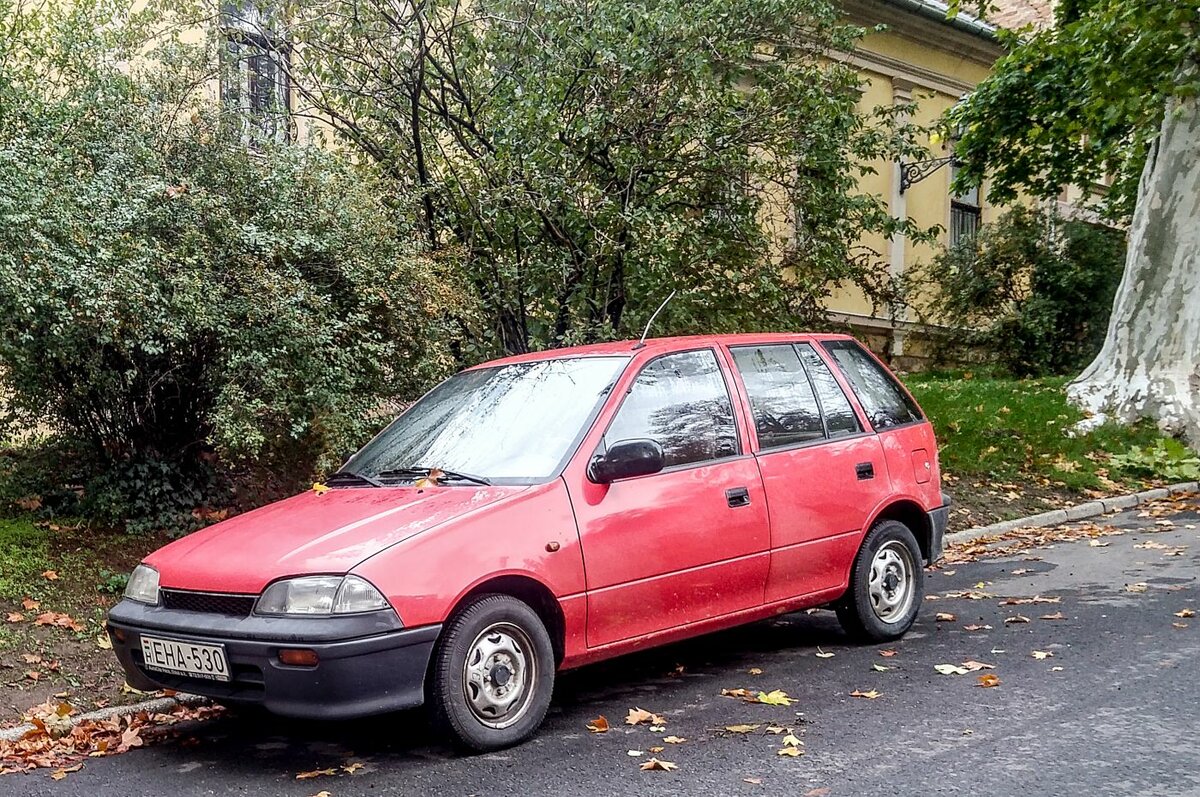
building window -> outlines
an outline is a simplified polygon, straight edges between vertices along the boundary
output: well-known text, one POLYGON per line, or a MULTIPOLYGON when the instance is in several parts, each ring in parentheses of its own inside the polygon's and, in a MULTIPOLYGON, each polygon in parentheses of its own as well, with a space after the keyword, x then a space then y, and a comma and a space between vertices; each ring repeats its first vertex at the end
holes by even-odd
MULTIPOLYGON (((952 248, 963 242, 973 238, 977 233, 981 224, 981 210, 980 191, 979 187, 975 186, 962 193, 951 196, 950 235, 950 244, 952 248)), ((958 166, 951 165, 951 183, 958 174, 958 166)))
POLYGON ((287 139, 290 129, 290 92, 287 72, 288 46, 286 41, 277 31, 277 17, 270 9, 251 0, 223 4, 221 17, 224 40, 221 87, 221 99, 225 107, 236 112, 236 117, 245 125, 247 137, 251 141, 264 138, 282 140, 287 139))

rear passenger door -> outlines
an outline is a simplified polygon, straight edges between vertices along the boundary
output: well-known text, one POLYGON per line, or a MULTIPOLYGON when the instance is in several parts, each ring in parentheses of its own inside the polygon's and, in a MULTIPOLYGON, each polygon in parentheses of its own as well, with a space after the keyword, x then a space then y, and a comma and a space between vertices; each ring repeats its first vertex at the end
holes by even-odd
POLYGON ((766 603, 843 588, 867 517, 888 490, 883 452, 876 436, 865 431, 842 389, 824 361, 808 343, 734 346, 730 349, 750 407, 757 444, 755 450, 767 500, 771 540, 771 553, 766 591, 766 603))

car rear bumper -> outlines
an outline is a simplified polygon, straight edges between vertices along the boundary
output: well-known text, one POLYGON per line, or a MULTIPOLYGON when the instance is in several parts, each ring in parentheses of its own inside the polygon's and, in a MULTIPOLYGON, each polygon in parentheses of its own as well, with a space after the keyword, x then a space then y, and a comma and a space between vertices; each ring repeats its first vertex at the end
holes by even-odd
POLYGON ((950 506, 953 500, 948 496, 942 493, 943 505, 928 512, 930 533, 929 560, 930 564, 941 558, 944 550, 944 539, 948 523, 950 506))
POLYGON ((144 689, 168 688, 206 696, 222 702, 256 704, 281 715, 317 719, 346 719, 415 707, 423 704, 425 672, 441 625, 404 629, 393 611, 341 617, 302 618, 234 617, 152 607, 124 599, 109 612, 108 633, 131 686, 144 689), (163 638, 224 646, 232 680, 224 682, 147 670, 141 651, 142 633, 163 638), (319 662, 314 666, 289 666, 278 661, 281 648, 300 648, 315 651, 319 662))

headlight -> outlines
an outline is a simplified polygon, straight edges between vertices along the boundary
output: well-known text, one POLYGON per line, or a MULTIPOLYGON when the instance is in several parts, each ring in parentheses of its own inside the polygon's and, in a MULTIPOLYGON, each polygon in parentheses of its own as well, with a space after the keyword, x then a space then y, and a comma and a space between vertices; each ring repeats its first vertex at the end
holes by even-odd
POLYGON ((149 605, 157 605, 159 601, 159 572, 146 564, 138 564, 132 572, 128 580, 124 594, 126 598, 149 605))
POLYGON ((268 586, 256 603, 256 612, 260 614, 316 615, 346 614, 386 609, 389 605, 385 597, 372 585, 363 579, 353 575, 344 577, 334 576, 320 576, 302 577, 278 581, 268 586))

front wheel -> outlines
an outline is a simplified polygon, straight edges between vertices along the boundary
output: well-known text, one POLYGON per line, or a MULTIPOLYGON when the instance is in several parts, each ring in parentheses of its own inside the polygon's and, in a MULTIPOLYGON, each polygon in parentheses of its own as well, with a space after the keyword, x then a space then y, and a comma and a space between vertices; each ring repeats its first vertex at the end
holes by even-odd
POLYGON ((854 562, 848 591, 835 608, 840 624, 850 636, 861 641, 882 642, 897 639, 904 635, 914 623, 923 599, 924 575, 920 550, 912 531, 905 524, 892 520, 884 520, 877 523, 866 536, 854 562))
POLYGON ((550 638, 540 618, 527 604, 508 595, 493 594, 479 598, 456 613, 443 632, 434 653, 428 685, 428 701, 434 721, 457 746, 473 752, 491 751, 518 744, 531 736, 541 724, 549 707, 555 676, 555 661, 550 638))

